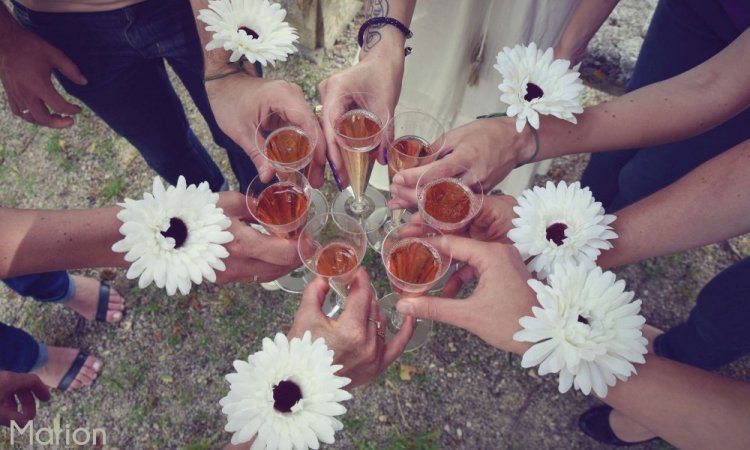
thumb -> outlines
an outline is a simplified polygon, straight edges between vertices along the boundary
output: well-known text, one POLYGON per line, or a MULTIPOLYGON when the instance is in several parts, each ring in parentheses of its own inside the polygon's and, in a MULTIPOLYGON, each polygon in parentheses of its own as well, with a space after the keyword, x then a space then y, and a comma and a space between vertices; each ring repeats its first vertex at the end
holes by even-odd
POLYGON ((85 85, 89 82, 80 71, 76 64, 61 52, 58 51, 56 56, 54 57, 53 62, 54 67, 62 74, 73 82, 80 85, 85 85))
POLYGON ((403 314, 419 318, 436 321, 460 327, 466 306, 465 300, 460 301, 445 298, 424 296, 424 297, 404 298, 400 299, 396 306, 397 310, 403 314))

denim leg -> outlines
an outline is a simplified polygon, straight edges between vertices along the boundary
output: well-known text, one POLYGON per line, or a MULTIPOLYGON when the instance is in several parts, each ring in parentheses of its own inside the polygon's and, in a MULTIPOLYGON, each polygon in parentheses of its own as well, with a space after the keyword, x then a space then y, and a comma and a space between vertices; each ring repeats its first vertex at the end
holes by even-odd
POLYGON ((27 373, 36 368, 40 353, 40 344, 31 336, 27 333, 19 329, 0 323, 0 370, 22 373, 27 373))
POLYGON ((714 370, 739 358, 750 353, 750 287, 750 258, 746 258, 720 273, 703 288, 687 321, 667 331, 656 339, 654 345, 656 354, 678 361, 708 370, 714 370))
POLYGON ((31 297, 40 302, 64 302, 71 299, 75 294, 75 285, 67 272, 63 271, 57 271, 43 273, 26 275, 2 280, 6 285, 20 295, 26 297, 31 297))
POLYGON ((188 4, 184 2, 181 6, 172 4, 172 20, 181 20, 184 27, 184 33, 175 36, 179 41, 159 42, 160 56, 164 57, 178 76, 189 93, 194 103, 206 121, 215 143, 226 150, 230 164, 239 183, 239 192, 245 192, 250 182, 258 173, 256 167, 245 151, 222 131, 218 125, 211 109, 203 79, 203 55, 192 12, 188 4))
MULTIPOLYGON (((745 112, 726 123, 700 136, 682 142, 642 149, 600 153, 594 154, 581 179, 582 185, 590 187, 595 197, 610 211, 614 211, 638 200, 672 183, 700 164, 750 137, 747 125, 750 112, 745 112)), ((658 4, 638 58, 633 75, 628 85, 628 90, 632 90, 673 77, 702 63, 723 49, 739 34, 720 5, 715 0, 661 0, 658 4)))
MULTIPOLYGON (((218 191, 224 182, 223 176, 189 126, 183 107, 169 80, 163 59, 144 51, 133 38, 143 19, 151 17, 143 12, 154 5, 167 4, 188 4, 177 0, 150 0, 140 4, 105 13, 38 13, 16 5, 16 16, 24 26, 58 48, 76 63, 89 82, 86 86, 76 85, 60 74, 55 74, 66 91, 86 104, 114 130, 136 147, 150 166, 170 183, 175 184, 179 176, 183 174, 189 183, 208 181, 213 190, 218 191)), ((167 11, 157 27, 148 28, 150 32, 163 36, 183 33, 167 11)))

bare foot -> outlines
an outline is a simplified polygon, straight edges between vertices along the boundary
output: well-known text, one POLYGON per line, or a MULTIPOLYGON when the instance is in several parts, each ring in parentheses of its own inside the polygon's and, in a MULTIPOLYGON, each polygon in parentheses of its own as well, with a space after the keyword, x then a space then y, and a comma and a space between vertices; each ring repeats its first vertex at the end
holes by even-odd
MULTIPOLYGON (((93 321, 96 317, 98 302, 100 285, 100 281, 93 278, 73 275, 72 278, 76 288, 76 292, 73 298, 63 305, 72 309, 88 320, 93 321)), ((110 323, 115 323, 120 321, 123 317, 124 305, 124 300, 116 290, 110 288, 108 308, 106 316, 106 321, 110 323)))
MULTIPOLYGON (((47 363, 35 372, 39 377, 47 386, 56 388, 62 379, 71 367, 79 351, 79 349, 47 346, 48 358, 47 363)), ((75 390, 85 386, 90 386, 97 377, 102 366, 102 362, 93 356, 89 356, 71 384, 68 389, 75 390)))
POLYGON ((652 431, 642 426, 623 414, 616 410, 612 410, 610 413, 609 418, 610 427, 618 438, 626 442, 638 442, 648 440, 657 437, 652 431))

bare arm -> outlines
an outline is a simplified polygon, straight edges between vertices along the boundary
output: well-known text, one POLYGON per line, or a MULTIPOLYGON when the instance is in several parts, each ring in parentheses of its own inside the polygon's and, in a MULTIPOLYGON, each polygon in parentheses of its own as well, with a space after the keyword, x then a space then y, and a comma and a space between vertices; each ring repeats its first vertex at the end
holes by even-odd
POLYGON ((27 210, 0 208, 0 227, 3 231, 3 237, 0 241, 0 277, 5 278, 19 275, 56 270, 93 267, 128 267, 122 256, 111 251, 112 245, 122 237, 118 231, 121 222, 115 217, 120 207, 109 207, 100 209, 55 211, 51 210, 27 210))
MULTIPOLYGON (((631 376, 626 382, 618 381, 603 400, 645 426, 678 448, 744 448, 750 440, 750 384, 741 382, 656 356, 648 356, 645 364, 636 366, 639 375, 631 376)), ((538 305, 534 293, 526 283, 529 275, 516 249, 511 245, 482 242, 449 235, 448 246, 456 260, 468 263, 446 283, 444 294, 449 297, 458 292, 462 283, 478 278, 477 286, 469 298, 461 300, 429 297, 402 299, 397 306, 402 313, 439 321, 466 329, 500 350, 522 354, 530 347, 529 343, 515 342, 511 336, 521 328, 518 321, 522 316, 531 316, 531 308, 538 305)))
MULTIPOLYGON (((377 104, 367 105, 370 110, 383 119, 392 116, 400 95, 405 61, 404 48, 407 38, 393 25, 372 25, 366 30, 363 37, 363 44, 358 63, 323 80, 318 86, 324 111, 323 129, 327 145, 328 156, 338 175, 343 187, 348 185, 348 178, 340 152, 335 141, 333 127, 330 119, 337 117, 344 112, 341 97, 354 92, 369 92, 375 94, 377 104)), ((367 19, 378 17, 392 17, 409 27, 417 0, 368 0, 366 4, 367 19)), ((385 163, 385 154, 382 150, 378 156, 381 163, 385 163)))
POLYGON ((556 58, 570 60, 572 65, 577 64, 583 60, 589 42, 620 0, 580 0, 564 29, 559 41, 555 47, 554 52, 556 58))
POLYGON ((642 200, 620 211, 613 226, 620 237, 614 243, 614 248, 603 253, 598 262, 603 267, 614 267, 661 255, 689 249, 724 240, 750 231, 750 179, 747 175, 750 164, 750 139, 712 159, 695 169, 673 184, 642 200))
MULTIPOLYGON (((636 148, 672 142, 698 135, 728 120, 746 109, 750 104, 750 86, 747 82, 746 62, 750 59, 750 29, 722 51, 704 63, 676 77, 638 89, 614 100, 587 109, 579 116, 577 125, 549 117, 544 118, 540 127, 541 153, 539 160, 575 153, 585 153, 630 148, 636 148)), ((527 148, 528 155, 534 148, 527 148)))
MULTIPOLYGON (((540 150, 534 161, 538 161, 569 154, 598 152, 657 145, 677 141, 698 135, 730 119, 746 109, 750 104, 750 85, 747 81, 746 63, 750 58, 750 30, 747 30, 725 49, 704 63, 676 77, 638 89, 614 100, 588 108, 577 117, 578 125, 549 116, 543 116, 539 130, 540 150)), ((457 163, 468 168, 481 179, 485 187, 492 187, 502 180, 519 162, 528 160, 533 154, 536 146, 529 126, 520 133, 515 132, 515 118, 502 117, 478 120, 446 133, 446 145, 454 150, 440 161, 457 163)), ((394 179, 396 189, 412 189, 420 175, 431 166, 425 166, 400 172, 394 179)), ((405 199, 401 207, 410 205, 405 199)), ((396 197, 406 198, 397 191, 396 197)))

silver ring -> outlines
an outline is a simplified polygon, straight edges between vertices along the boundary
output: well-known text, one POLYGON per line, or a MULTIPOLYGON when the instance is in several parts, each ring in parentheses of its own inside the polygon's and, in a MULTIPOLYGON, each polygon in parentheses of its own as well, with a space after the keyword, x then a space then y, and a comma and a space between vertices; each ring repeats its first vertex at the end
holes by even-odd
POLYGON ((21 115, 25 115, 29 113, 30 111, 29 109, 25 109, 20 112, 21 115))
POLYGON ((369 319, 368 317, 368 321, 372 322, 376 325, 376 329, 379 330, 380 330, 382 325, 380 321, 377 320, 370 317, 369 319))
POLYGON ((259 279, 259 276, 256 274, 253 276, 252 283, 257 283, 259 279))

